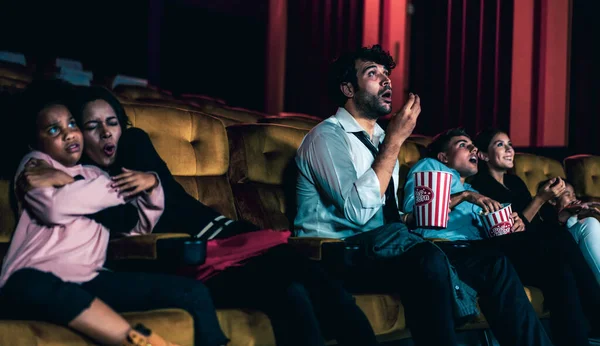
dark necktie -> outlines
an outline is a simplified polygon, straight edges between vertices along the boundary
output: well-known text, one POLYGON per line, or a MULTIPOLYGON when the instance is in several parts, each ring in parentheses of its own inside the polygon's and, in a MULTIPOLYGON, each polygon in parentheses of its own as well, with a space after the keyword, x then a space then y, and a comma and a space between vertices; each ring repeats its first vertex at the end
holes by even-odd
MULTIPOLYGON (((400 220, 399 212, 396 203, 395 190, 394 186, 394 182, 391 177, 389 183, 385 192, 386 199, 383 208, 384 218, 386 223, 399 222, 400 220)), ((364 132, 352 132, 369 150, 372 154, 374 158, 377 158, 378 150, 373 144, 364 132)))

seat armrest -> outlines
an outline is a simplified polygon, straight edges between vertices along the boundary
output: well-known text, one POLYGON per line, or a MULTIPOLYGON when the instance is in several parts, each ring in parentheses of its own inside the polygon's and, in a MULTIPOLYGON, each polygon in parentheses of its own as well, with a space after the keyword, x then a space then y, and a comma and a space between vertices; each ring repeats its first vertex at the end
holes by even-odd
POLYGON ((160 233, 158 234, 151 234, 135 236, 131 236, 114 239, 109 242, 107 257, 110 260, 126 260, 130 259, 141 260, 159 260, 159 243, 169 240, 176 239, 180 241, 190 240, 190 236, 187 234, 171 233, 160 233))
POLYGON ((113 269, 131 271, 171 271, 176 268, 185 265, 198 265, 204 263, 206 255, 206 242, 191 238, 188 234, 170 233, 161 233, 136 236, 132 236, 114 239, 109 242, 107 257, 107 266, 113 269))
POLYGON ((314 260, 321 261, 331 256, 335 256, 337 252, 342 257, 345 247, 345 243, 342 239, 313 237, 289 237, 288 243, 301 253, 314 260))
POLYGON ((301 253, 313 260, 319 261, 320 265, 336 278, 342 279, 346 277, 352 270, 355 257, 361 253, 361 249, 354 245, 349 244, 340 239, 330 238, 306 237, 290 237, 288 243, 301 253))

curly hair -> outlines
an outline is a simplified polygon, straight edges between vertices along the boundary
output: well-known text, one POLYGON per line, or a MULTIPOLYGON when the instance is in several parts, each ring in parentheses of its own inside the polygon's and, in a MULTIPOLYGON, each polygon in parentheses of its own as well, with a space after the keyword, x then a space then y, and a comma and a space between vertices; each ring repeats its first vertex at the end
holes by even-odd
POLYGON ((370 47, 363 47, 353 52, 348 52, 341 55, 331 63, 328 76, 328 87, 330 96, 335 103, 339 106, 343 106, 346 102, 348 98, 340 91, 340 85, 344 83, 351 83, 356 90, 358 87, 358 83, 356 65, 356 60, 369 61, 382 65, 387 68, 390 73, 396 66, 392 56, 379 45, 374 45, 370 47))
POLYGON ((13 113, 11 117, 6 117, 5 122, 9 128, 17 129, 19 135, 16 140, 10 140, 10 148, 5 155, 5 166, 0 174, 3 178, 10 178, 14 175, 23 156, 32 150, 37 148, 38 140, 38 134, 37 121, 41 111, 51 106, 58 105, 65 106, 73 115, 75 91, 75 86, 63 80, 52 78, 36 78, 22 91, 12 96, 13 98, 11 108, 7 111, 13 113))
POLYGON ((88 103, 98 100, 102 100, 108 103, 114 111, 122 131, 125 131, 131 123, 121 103, 112 92, 104 87, 97 86, 80 88, 77 93, 77 103, 75 109, 74 116, 77 123, 80 128, 83 124, 83 111, 88 103))
POLYGON ((19 97, 17 102, 19 111, 18 124, 24 131, 23 144, 28 147, 36 148, 37 142, 37 119, 40 112, 46 108, 55 105, 64 105, 73 115, 76 88, 73 84, 59 79, 38 79, 31 82, 19 97))

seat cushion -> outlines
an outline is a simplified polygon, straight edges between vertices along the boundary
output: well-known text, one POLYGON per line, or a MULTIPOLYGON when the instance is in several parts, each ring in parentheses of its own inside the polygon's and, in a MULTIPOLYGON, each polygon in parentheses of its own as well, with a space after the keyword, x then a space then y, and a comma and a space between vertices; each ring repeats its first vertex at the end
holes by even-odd
POLYGON ((408 140, 419 144, 420 145, 424 146, 422 147, 427 147, 433 140, 433 138, 429 136, 421 135, 417 134, 413 134, 409 136, 408 140))
POLYGON ((17 79, 12 79, 14 78, 0 76, 0 88, 15 89, 25 89, 29 82, 17 79))
POLYGON ((119 84, 114 89, 115 94, 123 98, 131 100, 144 99, 163 99, 168 100, 175 99, 167 92, 162 91, 150 86, 129 85, 119 84))
POLYGON ((408 173, 414 164, 421 159, 423 154, 426 148, 419 143, 408 140, 403 143, 400 149, 398 156, 399 167, 399 171, 397 197, 399 202, 398 204, 401 205, 404 198, 403 190, 405 185, 408 173))
POLYGON ((214 117, 198 112, 157 105, 128 103, 124 105, 125 110, 130 119, 133 126, 141 128, 148 133, 156 150, 166 163, 175 178, 189 194, 227 217, 235 219, 236 215, 232 192, 226 176, 229 166, 229 151, 227 135, 223 123, 214 117))
POLYGON ((319 123, 305 118, 289 116, 281 117, 283 116, 267 116, 258 120, 261 123, 267 123, 283 125, 294 127, 306 130, 310 130, 319 123))
POLYGON ((402 332, 406 332, 406 322, 404 316, 404 308, 398 298, 391 295, 383 294, 361 294, 355 296, 357 304, 365 314, 370 322, 375 333, 380 341, 384 341, 394 336, 394 338, 402 332))
MULTIPOLYGON (((225 334, 230 338, 232 346, 274 345, 274 338, 271 325, 267 316, 261 312, 252 310, 236 309, 220 309, 217 312, 220 323, 225 334)), ((404 309, 397 299, 389 295, 380 294, 355 295, 357 303, 365 313, 372 325, 374 331, 380 341, 390 340, 402 334, 408 335, 404 318, 404 309)))
POLYGON ((0 180, 0 243, 7 243, 10 241, 11 237, 16 225, 16 223, 13 210, 12 210, 10 202, 10 180, 0 180))
POLYGON ((250 110, 244 108, 234 107, 204 103, 198 105, 201 111, 214 116, 220 119, 226 119, 232 122, 239 123, 256 123, 260 119, 267 115, 266 114, 250 110))
POLYGON ((559 161, 546 157, 523 153, 516 153, 514 159, 514 173, 522 179, 533 197, 536 193, 538 184, 543 181, 558 176, 564 178, 566 177, 563 167, 559 161))
MULTIPOLYGON (((528 286, 524 288, 526 294, 534 309, 534 310, 539 318, 549 318, 549 311, 544 308, 544 297, 542 291, 535 287, 528 286)), ((463 330, 470 330, 477 329, 488 328, 488 324, 485 315, 481 314, 473 320, 458 329, 463 330)))
MULTIPOLYGON (((31 321, 14 321, 0 320, 0 345, 21 346, 50 346, 67 345, 72 346, 97 345, 89 339, 65 327, 43 322, 31 321)), ((182 346, 194 346, 193 319, 186 311, 175 309, 163 309, 144 312, 123 313, 124 318, 133 325, 141 323, 166 339, 182 346)))
POLYGON ((4 62, 0 62, 0 76, 3 77, 28 83, 32 80, 32 72, 30 68, 17 64, 8 63, 4 62))
POLYGON ((235 200, 236 208, 240 217, 264 228, 282 229, 290 227, 288 220, 293 220, 292 212, 295 212, 295 195, 296 167, 294 159, 297 149, 308 130, 304 130, 287 126, 266 124, 241 124, 229 126, 227 130, 230 150, 230 162, 229 177, 235 200))
POLYGON ((564 165, 569 178, 574 187, 576 195, 580 198, 587 200, 598 200, 600 197, 600 156, 586 155, 576 155, 565 158, 564 165))
POLYGON ((263 313, 255 310, 239 309, 218 309, 217 314, 222 330, 230 340, 230 345, 235 346, 255 346, 259 345, 264 346, 271 345, 275 345, 274 337, 271 325, 267 316, 263 313))

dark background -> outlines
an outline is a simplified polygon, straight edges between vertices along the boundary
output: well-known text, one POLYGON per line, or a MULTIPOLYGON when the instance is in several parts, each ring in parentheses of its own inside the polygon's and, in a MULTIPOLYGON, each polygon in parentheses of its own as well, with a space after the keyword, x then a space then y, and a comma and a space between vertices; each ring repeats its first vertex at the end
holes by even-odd
MULTIPOLYGON (((130 0, 124 1, 106 0, 102 1, 4 1, 0 3, 0 49, 25 53, 30 61, 42 66, 57 56, 79 60, 99 78, 118 73, 146 78, 153 84, 176 93, 200 93, 224 99, 231 105, 264 111, 268 0, 130 0)), ((510 105, 512 15, 516 1, 502 0, 498 16, 495 0, 469 1, 464 19, 460 1, 436 0, 414 0, 415 11, 411 18, 410 74, 409 89, 428 101, 416 130, 419 134, 432 135, 448 127, 463 125, 471 134, 489 125, 508 129, 510 105), (451 3, 451 38, 465 30, 465 40, 447 42, 447 5, 451 3), (479 25, 483 18, 483 41, 481 47, 478 39, 479 25), (479 16, 481 3, 485 4, 484 17, 479 16), (499 38, 497 48, 494 39, 497 33, 499 38)), ((307 113, 322 117, 330 115, 336 109, 328 101, 325 89, 326 65, 341 52, 361 46, 363 0, 289 0, 284 111, 307 113)), ((573 0, 569 91, 569 147, 544 149, 553 157, 577 153, 600 154, 600 138, 597 134, 600 124, 600 51, 596 48, 600 31, 600 1, 573 0)))

